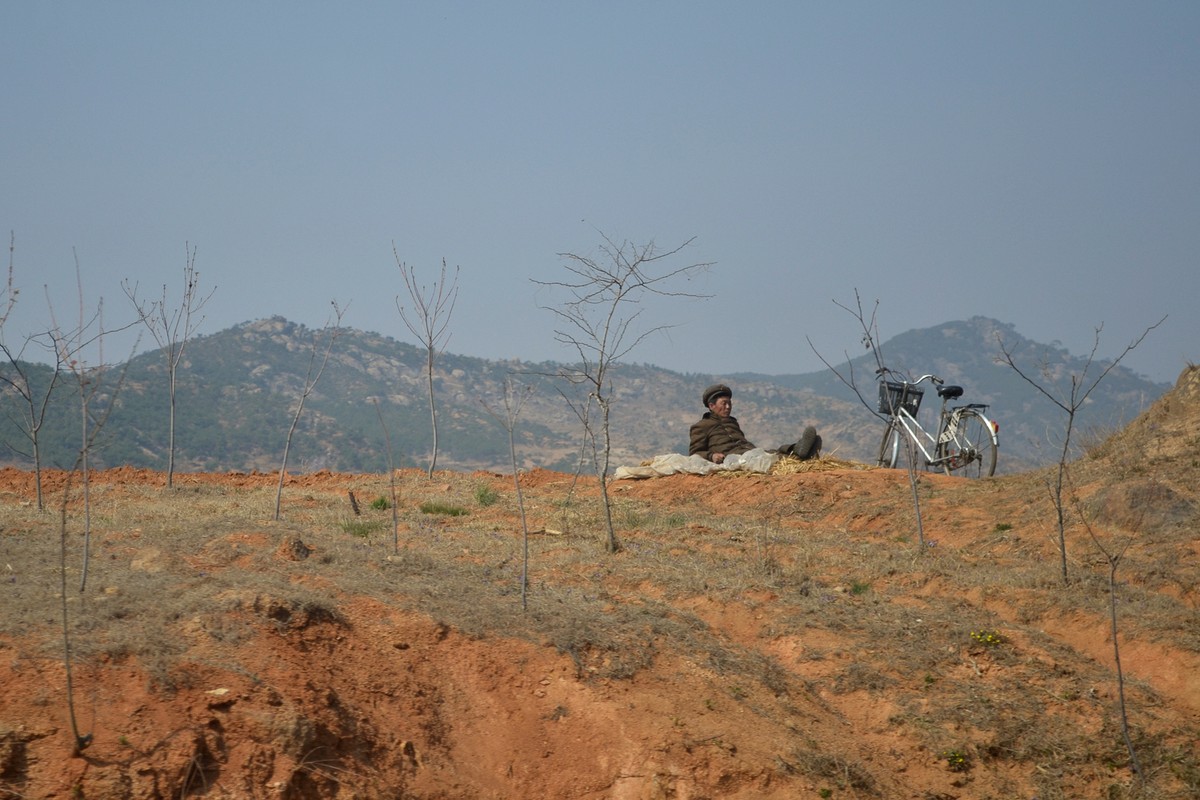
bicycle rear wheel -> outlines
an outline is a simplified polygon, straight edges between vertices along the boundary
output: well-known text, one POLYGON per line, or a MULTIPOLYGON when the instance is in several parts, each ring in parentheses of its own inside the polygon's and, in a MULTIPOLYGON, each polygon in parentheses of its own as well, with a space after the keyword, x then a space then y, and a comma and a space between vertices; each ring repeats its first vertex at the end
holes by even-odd
POLYGON ((877 459, 877 465, 881 467, 894 468, 898 465, 902 448, 900 440, 902 433, 899 427, 893 422, 889 422, 886 428, 881 442, 877 459))
POLYGON ((994 473, 997 461, 997 445, 990 423, 977 411, 968 408, 959 410, 955 435, 952 440, 939 443, 937 456, 946 474, 968 477, 991 477, 994 473))

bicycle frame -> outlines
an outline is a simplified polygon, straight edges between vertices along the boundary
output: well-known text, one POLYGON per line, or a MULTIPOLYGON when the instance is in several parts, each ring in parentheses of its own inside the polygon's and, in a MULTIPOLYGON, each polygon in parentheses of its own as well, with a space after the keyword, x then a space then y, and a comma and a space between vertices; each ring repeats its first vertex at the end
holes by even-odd
POLYGON ((912 414, 902 408, 897 410, 891 423, 893 426, 897 426, 903 429, 909 442, 920 452, 924 459, 926 468, 932 465, 935 458, 924 446, 922 438, 936 449, 937 439, 926 431, 912 414))

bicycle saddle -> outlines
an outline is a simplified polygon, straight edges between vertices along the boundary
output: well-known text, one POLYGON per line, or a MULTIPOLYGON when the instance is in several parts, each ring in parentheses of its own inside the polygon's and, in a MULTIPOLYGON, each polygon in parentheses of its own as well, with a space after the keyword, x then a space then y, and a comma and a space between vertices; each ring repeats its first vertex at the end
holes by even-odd
POLYGON ((937 387, 937 395, 950 401, 963 395, 964 391, 961 386, 953 385, 943 385, 937 387))

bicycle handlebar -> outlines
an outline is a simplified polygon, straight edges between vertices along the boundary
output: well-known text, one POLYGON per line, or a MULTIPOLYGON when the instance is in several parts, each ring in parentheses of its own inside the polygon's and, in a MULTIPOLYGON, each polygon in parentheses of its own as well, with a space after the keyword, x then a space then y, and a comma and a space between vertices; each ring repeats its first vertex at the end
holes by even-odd
MULTIPOLYGON (((915 385, 927 380, 936 385, 944 385, 944 379, 932 374, 926 374, 914 381, 910 381, 903 376, 899 376, 903 379, 903 382, 911 385, 915 385)), ((894 376, 899 374, 888 368, 884 367, 876 370, 877 376, 891 375, 894 376)))

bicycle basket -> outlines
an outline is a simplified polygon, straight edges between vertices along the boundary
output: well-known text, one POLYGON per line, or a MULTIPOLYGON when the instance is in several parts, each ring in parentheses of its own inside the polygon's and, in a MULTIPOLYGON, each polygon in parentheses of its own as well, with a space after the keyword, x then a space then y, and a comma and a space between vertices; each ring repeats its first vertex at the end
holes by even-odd
POLYGON ((923 396, 923 390, 917 388, 910 384, 883 380, 880 384, 879 411, 884 414, 892 414, 903 408, 911 415, 916 416, 923 396))

